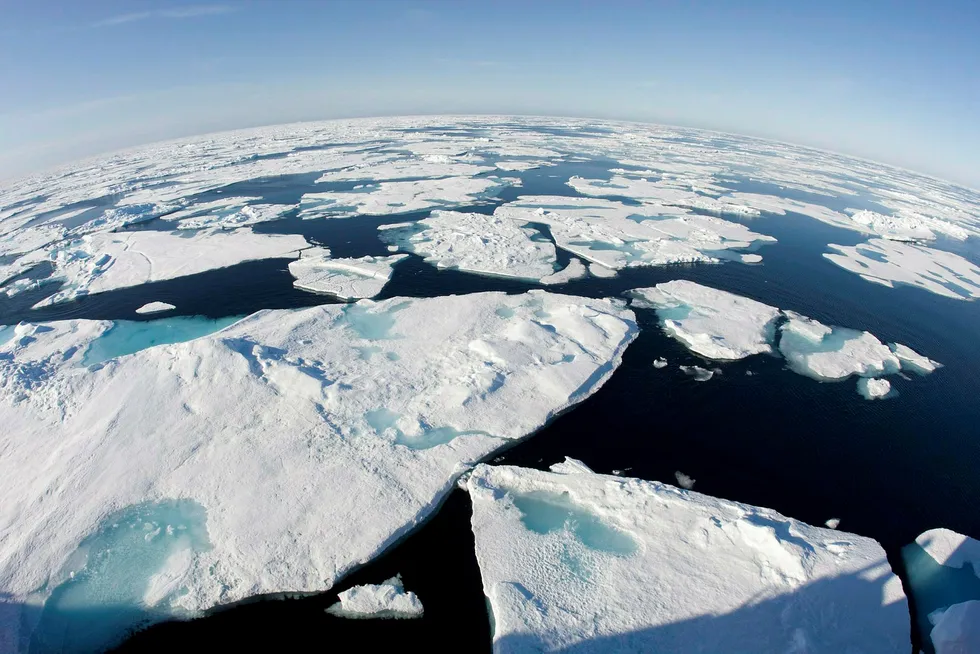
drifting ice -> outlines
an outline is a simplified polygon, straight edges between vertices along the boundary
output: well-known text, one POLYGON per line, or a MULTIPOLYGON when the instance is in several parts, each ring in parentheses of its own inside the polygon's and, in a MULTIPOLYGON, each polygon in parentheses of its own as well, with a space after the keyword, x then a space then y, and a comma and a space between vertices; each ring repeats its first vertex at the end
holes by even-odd
POLYGON ((327 608, 326 612, 336 616, 359 619, 368 618, 392 618, 401 619, 422 617, 424 611, 422 603, 414 592, 405 591, 400 575, 376 585, 371 584, 353 587, 339 594, 339 601, 327 608))
POLYGON ((390 279, 395 264, 404 259, 408 255, 398 255, 386 257, 331 258, 329 250, 324 248, 312 248, 302 252, 300 259, 292 262, 288 266, 290 274, 296 279, 294 286, 298 289, 335 296, 345 300, 374 297, 379 294, 390 279))
POLYGON ((176 308, 174 305, 163 302, 155 301, 143 305, 134 311, 138 314, 147 314, 158 313, 172 310, 176 308))

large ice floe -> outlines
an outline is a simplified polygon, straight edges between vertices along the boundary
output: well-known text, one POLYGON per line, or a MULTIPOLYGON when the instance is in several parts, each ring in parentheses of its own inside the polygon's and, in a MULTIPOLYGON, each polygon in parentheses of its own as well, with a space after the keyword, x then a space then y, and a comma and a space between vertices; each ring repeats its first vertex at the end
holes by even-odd
POLYGON ((336 616, 358 619, 371 618, 389 618, 402 619, 423 617, 424 609, 422 603, 414 592, 406 591, 399 575, 379 584, 368 584, 351 588, 339 594, 338 602, 327 608, 326 612, 336 616))
POLYGON ((868 281, 890 287, 896 284, 914 286, 947 297, 958 299, 974 299, 980 297, 980 268, 957 254, 907 243, 900 243, 882 239, 873 239, 854 246, 828 245, 832 252, 823 254, 825 258, 848 271, 856 273, 868 281))
POLYGON ((472 524, 483 585, 490 604, 495 652, 730 652, 893 653, 909 651, 908 606, 899 578, 892 572, 883 549, 872 539, 805 524, 766 509, 715 498, 661 483, 595 474, 579 465, 562 464, 555 473, 512 467, 479 465, 465 483, 473 502, 472 524))
POLYGON ((247 228, 228 232, 173 233, 156 231, 102 232, 56 244, 33 255, 34 262, 50 261, 55 270, 48 281, 63 281, 62 288, 38 304, 47 305, 71 300, 80 296, 184 276, 230 266, 249 260, 276 258, 297 258, 300 250, 310 247, 302 236, 256 234, 247 228))
POLYGON ((302 252, 300 259, 290 263, 288 267, 290 273, 295 279, 294 286, 299 289, 334 296, 345 300, 365 298, 371 298, 379 294, 390 279, 393 272, 393 266, 408 255, 396 255, 385 257, 368 256, 357 258, 332 258, 328 248, 311 248, 302 252))
POLYGON ((937 654, 957 654, 980 651, 980 580, 980 541, 941 527, 924 532, 901 551, 908 578, 908 584, 916 611, 916 624, 925 643, 931 641, 937 654))
MULTIPOLYGON (((781 310, 754 300, 685 280, 675 280, 652 287, 634 289, 629 292, 634 307, 656 310, 663 330, 696 354, 712 360, 735 360, 761 353, 778 353, 784 357, 790 370, 820 381, 840 381, 856 375, 862 378, 876 378, 906 370, 922 375, 932 372, 942 365, 901 344, 886 345, 869 332, 827 325, 793 311, 781 310)), ((859 380, 858 391, 869 400, 890 396, 890 384, 886 379, 859 380)))
POLYGON ((520 295, 497 293, 321 306, 298 310, 262 311, 208 335, 180 343, 151 347, 84 367, 86 354, 119 328, 107 322, 79 321, 17 326, 0 348, 0 424, 4 425, 4 456, 0 458, 0 590, 0 650, 35 648, 99 649, 116 641, 127 628, 169 616, 184 616, 254 595, 320 591, 387 548, 435 510, 459 474, 491 452, 538 429, 555 415, 588 397, 610 377, 638 329, 624 302, 532 292, 520 295))

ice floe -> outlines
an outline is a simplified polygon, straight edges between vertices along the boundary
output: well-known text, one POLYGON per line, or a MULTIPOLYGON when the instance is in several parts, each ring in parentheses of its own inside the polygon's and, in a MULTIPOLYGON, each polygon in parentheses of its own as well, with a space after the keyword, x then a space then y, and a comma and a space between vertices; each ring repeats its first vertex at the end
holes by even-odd
POLYGON ((589 272, 585 265, 580 260, 572 258, 565 268, 553 274, 540 278, 540 283, 547 285, 555 285, 567 283, 588 276, 589 272))
MULTIPOLYGON (((101 589, 126 579, 119 612, 131 624, 190 614, 255 595, 326 590, 345 574, 380 553, 430 514, 468 466, 509 442, 533 432, 557 414, 590 396, 610 377, 638 329, 624 302, 532 292, 520 295, 497 293, 324 305, 305 309, 262 311, 211 334, 182 343, 152 347, 83 369, 82 355, 112 324, 88 321, 19 326, 0 356, 0 424, 4 425, 4 455, 0 460, 0 587, 6 595, 0 637, 21 649, 39 625, 15 607, 29 604, 53 615, 40 626, 59 624, 62 596, 81 597, 71 611, 100 602, 101 589), (111 550, 120 537, 130 553, 86 568, 86 544, 99 541, 111 550), (131 539, 115 526, 151 523, 147 539, 131 539), (181 525, 207 539, 180 540, 181 525), (72 590, 77 579, 88 579, 81 591, 72 590)), ((118 619, 102 623, 90 612, 90 636, 107 647, 124 634, 118 619)))
POLYGON ((832 381, 844 379, 853 375, 872 377, 897 373, 902 364, 892 350, 870 333, 846 328, 829 326, 792 311, 784 311, 787 319, 780 327, 779 351, 785 358, 789 367, 795 372, 822 381, 832 381))
POLYGON ((706 369, 700 366, 695 365, 691 366, 684 365, 680 365, 679 368, 684 374, 694 378, 695 381, 700 382, 708 381, 713 378, 716 370, 706 369))
POLYGON ((327 608, 326 612, 336 616, 356 619, 387 618, 401 619, 420 618, 424 612, 422 603, 414 592, 406 591, 399 575, 379 584, 367 584, 353 587, 340 593, 338 597, 339 601, 327 608))
POLYGON ((394 265, 408 255, 396 255, 385 257, 368 256, 357 258, 331 258, 329 248, 312 248, 302 252, 300 259, 289 263, 289 273, 296 279, 294 286, 299 289, 317 293, 332 295, 345 300, 374 297, 380 293, 391 277, 394 265))
POLYGON ((735 360, 759 353, 771 353, 776 324, 781 315, 779 309, 753 300, 684 280, 675 280, 647 288, 635 289, 629 292, 634 307, 655 309, 665 331, 697 354, 716 360, 735 360))
POLYGON ((520 468, 479 465, 466 482, 473 502, 472 524, 484 590, 491 606, 494 652, 568 651, 585 652, 630 651, 729 651, 764 652, 897 652, 908 650, 908 606, 898 577, 892 572, 883 549, 871 538, 810 526, 767 509, 732 502, 654 482, 572 471, 562 474, 520 468))
POLYGON ((243 204, 250 198, 226 198, 201 205, 193 205, 186 209, 163 216, 163 220, 178 221, 177 228, 182 230, 216 228, 227 230, 282 219, 287 212, 297 209, 297 205, 254 203, 255 204, 243 204))
POLYGON ((657 369, 661 369, 667 367, 668 362, 664 357, 660 357, 655 359, 653 363, 653 367, 657 369))
POLYGON ((896 284, 915 286, 939 295, 956 299, 974 299, 980 297, 980 268, 957 254, 912 244, 896 242, 884 239, 872 239, 854 246, 828 245, 831 251, 822 255, 835 264, 862 277, 868 281, 890 287, 896 284))
POLYGON ((449 211, 434 211, 429 217, 415 223, 380 226, 382 240, 398 245, 400 249, 418 254, 439 268, 451 268, 498 276, 514 277, 538 281, 555 275, 557 262, 555 248, 550 241, 539 237, 537 230, 495 215, 449 211))
POLYGON ((143 305, 134 311, 138 314, 151 314, 170 311, 176 308, 175 305, 159 301, 154 301, 143 305))
POLYGON ((971 654, 980 651, 980 600, 971 600, 966 602, 955 604, 934 616, 934 626, 930 634, 930 639, 935 650, 936 654, 971 654))
POLYGON ((921 375, 926 375, 942 367, 942 364, 929 358, 919 354, 907 346, 896 343, 890 343, 889 348, 896 356, 900 360, 902 369, 911 371, 921 375))
POLYGON ((858 393, 868 400, 881 399, 894 395, 889 381, 885 379, 867 378, 863 377, 857 380, 857 389, 858 393))

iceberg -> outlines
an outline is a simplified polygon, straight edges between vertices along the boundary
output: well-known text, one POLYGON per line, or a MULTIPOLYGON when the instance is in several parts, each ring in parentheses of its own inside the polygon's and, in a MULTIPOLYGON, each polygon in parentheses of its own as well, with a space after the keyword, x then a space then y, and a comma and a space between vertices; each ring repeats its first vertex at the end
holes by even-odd
POLYGON ((391 618, 400 619, 421 618, 424 612, 422 603, 414 592, 406 591, 399 575, 379 584, 369 584, 353 587, 338 594, 339 601, 327 608, 326 612, 335 616, 358 619, 371 618, 391 618))
POLYGON ((598 474, 570 468, 559 473, 480 464, 465 482, 473 503, 472 524, 479 566, 490 608, 495 652, 571 651, 704 652, 897 652, 909 649, 907 602, 898 577, 892 572, 882 547, 871 539, 805 524, 766 509, 715 498, 660 483, 598 474))
POLYGON ((716 360, 736 360, 760 353, 771 353, 777 320, 782 316, 779 309, 753 300, 684 280, 675 280, 652 287, 629 290, 633 307, 655 309, 665 331, 697 354, 716 360))
POLYGON ((452 268, 489 275, 513 277, 537 281, 554 276, 557 263, 555 248, 551 242, 540 238, 537 230, 494 215, 448 211, 433 211, 429 217, 415 223, 380 226, 382 240, 396 245, 401 249, 418 254, 439 268, 452 268))
POLYGON ((884 399, 894 394, 891 389, 891 385, 889 381, 885 379, 868 378, 862 377, 857 381, 857 392, 867 400, 884 399))
POLYGON ((383 257, 368 256, 357 258, 331 258, 329 248, 311 248, 302 252, 299 259, 290 263, 288 267, 290 273, 296 280, 293 285, 301 290, 330 295, 346 300, 374 297, 380 293, 391 277, 394 265, 408 256, 398 255, 383 257))
MULTIPOLYGON (((811 377, 820 381, 837 381, 851 376, 872 377, 897 373, 901 367, 900 359, 889 348, 870 333, 838 327, 831 327, 792 311, 784 311, 787 320, 780 328, 779 351, 785 358, 790 369, 799 374, 811 377)), ((880 388, 880 383, 874 385, 880 388)))
POLYGON ((939 295, 955 299, 974 299, 980 297, 980 268, 957 254, 917 245, 881 239, 872 239, 856 246, 828 245, 831 252, 823 254, 825 258, 844 269, 857 274, 868 281, 890 287, 896 284, 914 286, 939 295))
MULTIPOLYGON (((424 299, 401 298, 258 312, 219 331, 189 341, 152 347, 86 369, 79 366, 83 354, 112 324, 81 319, 46 325, 21 325, 0 352, 0 424, 4 425, 4 455, 0 460, 0 586, 5 596, 0 638, 21 652, 48 622, 31 622, 36 612, 17 607, 45 607, 67 594, 84 604, 99 593, 70 591, 71 580, 85 574, 95 590, 120 575, 129 581, 120 608, 145 621, 186 616, 256 595, 319 592, 389 547, 433 512, 461 474, 477 461, 544 426, 550 419, 593 394, 612 374, 639 328, 622 300, 587 299, 534 291, 524 294, 484 293, 424 299), (105 531, 113 512, 169 511, 174 502, 194 502, 189 519, 208 544, 163 546, 155 538, 125 540, 140 551, 87 568, 81 552, 105 531)), ((166 515, 152 520, 165 533, 180 526, 166 515)))
POLYGON ((155 301, 143 305, 134 311, 138 314, 150 314, 170 311, 176 309, 175 305, 159 301, 155 301))
POLYGON ((52 279, 64 281, 62 289, 36 305, 44 306, 72 300, 82 295, 104 292, 203 272, 234 265, 250 260, 276 258, 297 258, 300 250, 310 247, 302 236, 255 234, 246 228, 229 232, 199 232, 191 235, 156 231, 144 231, 97 233, 53 246, 46 254, 55 268, 52 279))

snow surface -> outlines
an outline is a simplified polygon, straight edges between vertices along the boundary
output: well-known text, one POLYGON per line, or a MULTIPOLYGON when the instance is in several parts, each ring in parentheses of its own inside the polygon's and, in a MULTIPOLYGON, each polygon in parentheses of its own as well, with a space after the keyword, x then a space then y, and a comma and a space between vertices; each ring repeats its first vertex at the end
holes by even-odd
MULTIPOLYGON (((255 595, 326 590, 346 573, 374 557, 430 514, 468 466, 509 442, 535 431, 558 413, 587 398, 609 378, 638 329, 624 302, 532 292, 520 295, 485 293, 425 299, 406 299, 259 312, 213 334, 187 342, 149 348, 86 370, 79 365, 83 350, 111 324, 83 321, 17 326, 15 337, 0 348, 0 420, 6 436, 0 466, 0 583, 10 607, 66 594, 97 599, 122 574, 130 590, 157 603, 131 606, 134 620, 186 615, 255 595), (126 569, 86 570, 82 546, 91 537, 112 544, 117 512, 151 511, 163 532, 183 526, 206 533, 208 546, 174 545, 121 558, 126 569), (172 502, 194 502, 179 511, 172 502), (82 575, 80 591, 71 583, 82 575)), ((20 622, 37 612, 0 611, 0 642, 24 644, 35 624, 20 622)), ((98 634, 107 645, 122 635, 116 623, 98 634)), ((58 603, 46 609, 57 624, 58 603)))
POLYGON ((891 287, 897 284, 915 286, 936 294, 955 299, 974 299, 980 297, 980 268, 956 254, 912 244, 895 242, 883 239, 873 239, 855 246, 827 245, 833 251, 822 256, 846 270, 859 274, 865 280, 891 287))
POLYGON ((804 524, 770 510, 718 499, 655 482, 573 471, 563 474, 518 468, 478 465, 466 483, 473 502, 472 524, 483 584, 491 609, 495 652, 577 651, 712 652, 900 652, 908 650, 908 607, 899 579, 893 574, 882 548, 871 539, 804 524))
POLYGON ((858 393, 868 400, 880 399, 884 399, 888 397, 892 394, 890 382, 886 379, 864 378, 860 378, 857 382, 857 387, 858 393))
POLYGON ((174 305, 167 303, 158 301, 154 301, 143 305, 134 311, 138 314, 150 314, 163 312, 172 310, 176 308, 174 305))
POLYGON ((398 255, 385 257, 331 258, 329 248, 312 248, 302 252, 299 259, 290 263, 288 267, 290 273, 296 280, 293 285, 298 289, 335 296, 345 300, 374 297, 380 293, 391 277, 394 265, 408 256, 398 255))
POLYGON ((692 366, 680 365, 679 368, 683 373, 694 378, 698 382, 702 382, 709 381, 715 375, 715 370, 711 370, 695 365, 692 366))
POLYGON ((940 528, 925 531, 916 538, 916 543, 939 564, 954 568, 961 568, 967 563, 971 564, 975 573, 980 579, 980 541, 944 528, 940 528))
POLYGON ((398 619, 421 618, 424 612, 422 603, 414 592, 405 591, 400 575, 379 584, 369 584, 353 587, 338 594, 339 601, 327 608, 326 612, 339 617, 360 619, 369 618, 394 618, 398 619))
POLYGON ((675 280, 652 287, 636 289, 629 292, 634 307, 656 309, 665 331, 697 354, 716 360, 735 360, 759 353, 771 353, 776 321, 781 315, 777 308, 743 297, 684 280, 675 280))
POLYGON ((567 283, 588 276, 589 272, 583 263, 578 259, 573 258, 565 268, 560 271, 548 276, 543 277, 539 280, 541 284, 550 285, 555 285, 567 283))
POLYGON ((794 372, 822 381, 842 380, 853 375, 871 377, 896 373, 901 368, 901 362, 891 349, 870 333, 839 327, 832 327, 792 311, 784 311, 788 320, 780 327, 781 335, 779 346, 780 353, 785 357, 788 365, 794 372))
POLYGON ((980 651, 980 601, 972 600, 966 602, 955 604, 944 611, 937 617, 934 627, 930 634, 931 640, 937 654, 974 654, 980 651))
POLYGON ((944 365, 918 353, 907 346, 896 343, 890 343, 889 347, 894 354, 899 358, 903 370, 908 370, 916 373, 920 375, 927 375, 944 365))
POLYGON ((434 211, 429 217, 415 223, 380 226, 382 240, 398 245, 400 249, 418 254, 439 268, 452 268, 490 275, 512 277, 538 281, 554 275, 557 262, 555 248, 551 242, 540 238, 537 230, 519 225, 513 221, 494 215, 448 211, 434 211))

